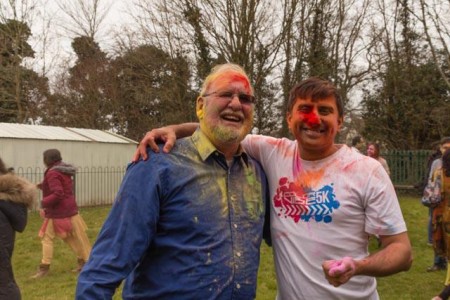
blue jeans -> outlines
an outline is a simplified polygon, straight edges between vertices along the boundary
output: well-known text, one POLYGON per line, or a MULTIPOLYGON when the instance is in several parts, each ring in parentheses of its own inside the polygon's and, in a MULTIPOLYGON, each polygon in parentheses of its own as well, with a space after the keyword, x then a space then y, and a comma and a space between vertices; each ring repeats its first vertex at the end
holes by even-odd
POLYGON ((447 266, 447 262, 445 257, 436 255, 434 257, 434 265, 438 266, 443 269, 445 269, 447 266))

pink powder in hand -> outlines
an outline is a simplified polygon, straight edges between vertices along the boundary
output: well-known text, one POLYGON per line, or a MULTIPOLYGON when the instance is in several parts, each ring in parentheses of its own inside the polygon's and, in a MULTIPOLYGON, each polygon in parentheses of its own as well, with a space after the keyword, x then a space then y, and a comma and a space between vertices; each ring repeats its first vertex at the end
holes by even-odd
POLYGON ((331 266, 329 272, 330 276, 334 276, 342 274, 346 271, 346 263, 350 268, 350 270, 354 271, 355 267, 355 265, 351 257, 344 257, 343 259, 339 261, 335 261, 331 266))

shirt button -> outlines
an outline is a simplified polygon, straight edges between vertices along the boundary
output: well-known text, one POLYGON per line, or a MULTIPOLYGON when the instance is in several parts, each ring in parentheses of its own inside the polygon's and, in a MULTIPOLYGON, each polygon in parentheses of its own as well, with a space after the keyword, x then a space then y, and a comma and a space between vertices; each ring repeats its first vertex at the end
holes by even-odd
POLYGON ((237 283, 236 286, 237 289, 241 289, 239 288, 241 287, 239 283, 237 283))
POLYGON ((239 257, 241 257, 241 253, 239 252, 238 252, 235 254, 239 257))
POLYGON ((236 201, 237 198, 236 195, 232 195, 231 198, 232 201, 236 201))
POLYGON ((234 228, 237 228, 239 226, 237 224, 233 224, 234 228))

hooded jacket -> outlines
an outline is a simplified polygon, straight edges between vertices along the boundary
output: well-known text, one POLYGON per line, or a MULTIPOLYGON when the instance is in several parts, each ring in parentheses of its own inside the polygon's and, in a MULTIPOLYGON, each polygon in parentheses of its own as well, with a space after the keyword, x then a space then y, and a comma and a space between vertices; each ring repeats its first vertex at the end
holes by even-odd
POLYGON ((43 198, 41 204, 45 211, 45 218, 67 218, 77 214, 78 210, 73 190, 73 183, 72 176, 74 176, 76 172, 75 166, 59 161, 47 168, 44 174, 44 180, 41 186, 43 194, 43 198))
POLYGON ((10 173, 0 175, 0 300, 20 299, 20 291, 15 281, 11 263, 11 258, 14 250, 15 232, 23 232, 27 223, 27 207, 32 207, 36 200, 37 196, 37 191, 36 186, 22 178, 10 173))

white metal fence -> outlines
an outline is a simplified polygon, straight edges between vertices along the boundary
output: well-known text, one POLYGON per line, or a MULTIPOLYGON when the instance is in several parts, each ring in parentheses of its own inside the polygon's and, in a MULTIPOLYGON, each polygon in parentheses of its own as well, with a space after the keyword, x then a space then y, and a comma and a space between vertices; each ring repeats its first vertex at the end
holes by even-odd
MULTIPOLYGON (((92 206, 111 205, 113 202, 123 178, 127 167, 82 167, 77 169, 77 173, 74 177, 74 185, 76 200, 79 207, 92 206)), ((36 184, 42 182, 45 169, 37 167, 36 168, 26 167, 19 167, 13 171, 18 175, 25 178, 31 182, 36 184)), ((40 193, 39 200, 39 204, 42 199, 42 193, 40 193)))

